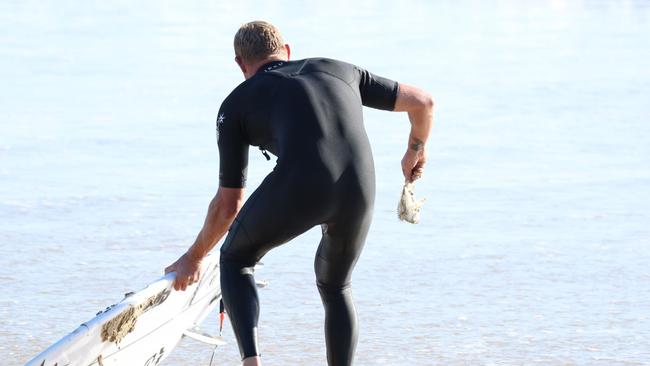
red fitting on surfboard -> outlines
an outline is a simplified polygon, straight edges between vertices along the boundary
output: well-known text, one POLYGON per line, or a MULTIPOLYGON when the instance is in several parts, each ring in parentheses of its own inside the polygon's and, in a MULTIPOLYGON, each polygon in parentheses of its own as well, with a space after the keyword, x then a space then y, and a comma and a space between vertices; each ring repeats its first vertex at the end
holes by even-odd
POLYGON ((220 313, 220 329, 219 331, 221 336, 223 328, 223 327, 225 316, 224 312, 220 313))
POLYGON ((223 302, 223 300, 220 300, 220 309, 219 316, 220 320, 219 331, 220 337, 222 334, 223 327, 225 316, 225 308, 223 302))

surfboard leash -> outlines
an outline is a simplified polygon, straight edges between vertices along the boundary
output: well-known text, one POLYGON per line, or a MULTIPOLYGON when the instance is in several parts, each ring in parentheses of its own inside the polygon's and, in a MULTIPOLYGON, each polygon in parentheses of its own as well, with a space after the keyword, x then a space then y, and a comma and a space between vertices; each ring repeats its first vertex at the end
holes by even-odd
POLYGON ((223 327, 224 323, 225 315, 225 307, 222 299, 220 299, 219 312, 219 336, 222 336, 223 327))
MULTIPOLYGON (((223 328, 225 317, 225 307, 222 299, 220 299, 219 310, 219 334, 220 338, 222 336, 223 328)), ((214 356, 218 347, 218 345, 216 345, 212 353, 210 361, 209 366, 212 366, 214 356)))

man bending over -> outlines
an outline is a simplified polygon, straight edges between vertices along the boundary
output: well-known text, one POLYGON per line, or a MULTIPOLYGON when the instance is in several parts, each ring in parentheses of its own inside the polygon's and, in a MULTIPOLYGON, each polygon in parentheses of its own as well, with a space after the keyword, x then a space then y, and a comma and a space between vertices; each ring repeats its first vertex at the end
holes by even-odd
POLYGON ((401 165, 405 179, 410 181, 421 177, 426 159, 425 146, 432 124, 433 98, 422 90, 375 75, 357 66, 328 58, 313 58, 289 62, 290 49, 274 26, 257 20, 241 26, 234 38, 235 59, 246 79, 223 101, 217 117, 217 135, 220 157, 219 188, 209 207, 204 225, 190 249, 165 270, 177 272, 174 288, 181 291, 198 280, 201 261, 228 231, 220 253, 222 297, 236 336, 244 366, 261 365, 257 336, 259 302, 252 268, 271 249, 285 243, 316 225, 322 226, 322 237, 314 261, 318 289, 325 309, 325 333, 328 365, 352 365, 357 339, 357 319, 350 288, 352 271, 361 253, 371 221, 375 194, 375 174, 370 144, 363 125, 362 106, 391 111, 407 111, 411 127, 401 165), (277 156, 277 165, 247 200, 243 202, 250 145, 277 156))

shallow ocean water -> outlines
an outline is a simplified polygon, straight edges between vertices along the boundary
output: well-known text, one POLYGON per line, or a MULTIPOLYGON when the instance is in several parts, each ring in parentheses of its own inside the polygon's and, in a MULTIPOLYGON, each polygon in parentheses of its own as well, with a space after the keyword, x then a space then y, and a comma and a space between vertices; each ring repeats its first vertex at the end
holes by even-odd
MULTIPOLYGON (((207 205, 217 187, 218 161, 214 124, 220 102, 242 79, 232 57, 232 36, 240 23, 258 18, 276 23, 292 47, 294 59, 323 55, 356 63, 380 75, 427 88, 437 99, 436 123, 428 148, 430 163, 415 191, 426 199, 419 226, 398 222, 395 211, 402 181, 399 165, 409 128, 405 115, 366 110, 366 127, 373 146, 377 173, 377 195, 374 222, 352 284, 360 320, 357 365, 650 365, 650 105, 650 3, 643 1, 464 1, 348 2, 307 3, 294 1, 236 3, 198 2, 5 2, 0 5, 0 281, 0 357, 4 364, 20 365, 124 294, 150 283, 187 248, 200 228, 207 205)), ((261 347, 267 365, 325 365, 321 307, 311 267, 320 232, 313 230, 268 254, 258 277, 271 283, 262 292, 261 347)), ((163 365, 207 365, 212 349, 185 339, 163 365)), ((273 165, 252 150, 249 187, 255 187, 273 165)), ((237 365, 238 353, 234 340, 216 354, 217 365, 237 365)), ((203 326, 217 329, 216 313, 203 326)))

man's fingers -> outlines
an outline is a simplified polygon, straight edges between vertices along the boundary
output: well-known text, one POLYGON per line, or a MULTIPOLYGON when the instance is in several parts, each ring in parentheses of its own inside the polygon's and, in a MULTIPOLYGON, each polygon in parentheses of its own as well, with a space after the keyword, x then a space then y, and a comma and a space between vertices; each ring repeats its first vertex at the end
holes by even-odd
POLYGON ((179 290, 184 290, 186 286, 186 284, 187 278, 184 278, 178 275, 178 272, 177 274, 173 284, 174 289, 178 291, 179 290))
POLYGON ((406 165, 403 165, 402 168, 404 176, 407 180, 411 180, 414 170, 416 167, 416 165, 414 164, 410 164, 406 165))
POLYGON ((187 286, 186 281, 182 280, 176 280, 174 286, 174 288, 178 291, 185 291, 185 290, 187 286))
POLYGON ((422 177, 424 170, 425 163, 424 159, 420 159, 415 165, 412 170, 412 175, 411 173, 412 181, 413 181, 422 177))
POLYGON ((188 287, 199 281, 200 277, 200 273, 197 273, 192 276, 184 278, 179 278, 175 279, 173 286, 175 290, 185 291, 188 287))
POLYGON ((184 286, 183 290, 187 289, 189 286, 193 285, 196 281, 195 277, 193 274, 192 276, 188 276, 186 281, 184 281, 184 286))

